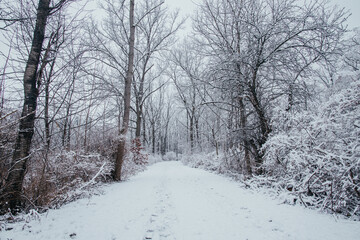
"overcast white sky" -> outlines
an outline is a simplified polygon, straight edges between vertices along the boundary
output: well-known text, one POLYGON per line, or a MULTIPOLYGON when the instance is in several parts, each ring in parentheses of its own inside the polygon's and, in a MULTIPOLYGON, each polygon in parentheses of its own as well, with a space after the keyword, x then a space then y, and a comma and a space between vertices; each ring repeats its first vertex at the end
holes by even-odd
POLYGON ((350 16, 348 24, 349 24, 349 28, 351 28, 360 27, 360 0, 332 0, 333 3, 339 5, 340 7, 344 7, 348 10, 349 10, 352 15, 350 16))
MULTIPOLYGON (((349 24, 349 28, 351 29, 355 27, 360 27, 360 0, 331 0, 332 3, 335 4, 339 5, 340 7, 344 7, 349 10, 352 15, 350 16, 348 24, 349 24)), ((173 8, 179 8, 182 13, 182 14, 187 15, 191 14, 195 9, 196 7, 196 3, 200 3, 203 1, 201 0, 165 0, 166 4, 173 8)))

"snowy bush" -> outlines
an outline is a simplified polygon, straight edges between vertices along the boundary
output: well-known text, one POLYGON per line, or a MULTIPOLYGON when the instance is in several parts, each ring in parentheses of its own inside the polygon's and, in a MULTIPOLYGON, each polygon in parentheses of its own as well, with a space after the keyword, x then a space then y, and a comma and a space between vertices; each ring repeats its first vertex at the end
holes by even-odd
MULTIPOLYGON (((81 151, 66 151, 64 150, 59 152, 55 151, 50 154, 47 161, 42 163, 38 161, 34 161, 26 177, 24 187, 26 195, 30 203, 30 208, 36 207, 45 208, 58 207, 65 203, 72 201, 80 197, 84 192, 79 190, 86 190, 84 186, 88 187, 97 182, 108 181, 111 177, 111 172, 113 168, 113 165, 109 159, 97 153, 88 153, 81 151)), ((39 152, 36 156, 40 159, 41 156, 39 152)))
POLYGON ((226 168, 225 169, 224 162, 222 156, 218 156, 215 152, 210 152, 212 153, 204 154, 196 154, 186 155, 188 154, 181 155, 180 161, 184 163, 184 164, 194 168, 201 168, 206 170, 213 171, 220 173, 223 173, 226 168))
POLYGON ((162 162, 163 160, 161 155, 157 154, 149 154, 148 157, 148 164, 150 165, 158 162, 162 162))
POLYGON ((273 120, 274 131, 264 147, 265 154, 264 159, 264 166, 267 176, 272 177, 277 180, 273 184, 280 188, 289 190, 296 196, 295 200, 305 205, 312 205, 350 216, 360 216, 360 98, 360 80, 351 83, 345 88, 334 93, 325 101, 312 111, 305 111, 293 114, 288 112, 280 111, 273 120))
POLYGON ((163 160, 166 161, 175 161, 177 160, 177 156, 175 152, 171 151, 169 152, 168 152, 163 156, 163 160))

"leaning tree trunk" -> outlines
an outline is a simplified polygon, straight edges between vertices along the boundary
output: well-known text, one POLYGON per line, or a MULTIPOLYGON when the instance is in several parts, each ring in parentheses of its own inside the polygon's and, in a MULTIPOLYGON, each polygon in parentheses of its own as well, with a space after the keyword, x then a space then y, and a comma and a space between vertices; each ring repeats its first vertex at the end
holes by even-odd
POLYGON ((130 37, 129 46, 128 67, 125 81, 124 100, 124 114, 123 119, 122 128, 120 132, 120 136, 119 143, 117 147, 117 151, 115 165, 114 180, 119 181, 121 180, 121 175, 122 165, 124 160, 125 154, 126 141, 126 137, 128 129, 130 117, 130 109, 131 91, 131 87, 133 75, 134 56, 135 36, 134 13, 135 0, 130 0, 130 37))
POLYGON ((37 104, 38 90, 36 85, 37 73, 45 32, 46 24, 50 11, 50 0, 39 0, 36 23, 33 37, 31 50, 27 62, 23 79, 24 89, 24 102, 17 136, 12 159, 11 166, 2 195, 2 200, 1 207, 3 211, 9 209, 14 213, 18 212, 22 207, 24 203, 22 197, 22 192, 23 182, 26 170, 27 162, 30 155, 30 148, 34 130, 34 123, 37 104))

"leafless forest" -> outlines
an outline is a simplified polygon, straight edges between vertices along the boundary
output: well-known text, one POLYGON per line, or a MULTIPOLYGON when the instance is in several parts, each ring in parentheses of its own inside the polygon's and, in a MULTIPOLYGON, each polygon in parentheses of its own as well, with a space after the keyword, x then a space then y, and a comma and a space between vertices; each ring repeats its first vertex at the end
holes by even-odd
POLYGON ((121 181, 141 170, 153 159, 181 160, 190 165, 230 175, 250 185, 265 186, 279 193, 288 193, 289 204, 300 204, 352 217, 360 217, 360 30, 347 29, 348 11, 323 0, 300 1, 294 0, 201 0, 195 13, 187 20, 160 0, 101 0, 96 10, 91 12, 87 0, 0 0, 0 171, 0 213, 56 208, 79 197, 96 182, 121 181), (186 37, 182 28, 186 20, 192 22, 192 29, 186 37))

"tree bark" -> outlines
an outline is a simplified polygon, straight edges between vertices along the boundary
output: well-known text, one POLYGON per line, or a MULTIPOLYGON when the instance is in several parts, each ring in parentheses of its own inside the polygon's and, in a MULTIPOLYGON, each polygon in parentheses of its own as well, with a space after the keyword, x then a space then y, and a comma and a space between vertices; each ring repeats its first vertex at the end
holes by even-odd
POLYGON ((124 114, 123 118, 122 127, 120 134, 119 144, 118 144, 115 164, 114 181, 121 181, 121 173, 123 161, 124 161, 126 144, 126 137, 128 129, 130 117, 130 109, 131 91, 131 87, 133 75, 134 56, 135 40, 135 33, 134 14, 135 0, 130 0, 130 33, 129 46, 128 67, 125 81, 124 98, 124 114))
POLYGON ((75 78, 73 75, 72 83, 69 90, 70 92, 70 94, 67 106, 66 107, 66 114, 64 119, 64 123, 62 133, 62 146, 69 149, 70 147, 70 142, 71 122, 71 114, 72 116, 71 109, 72 105, 71 100, 72 102, 72 97, 74 93, 75 85, 74 87, 75 78))
POLYGON ((239 98, 240 116, 241 130, 242 134, 244 151, 244 159, 245 161, 247 174, 252 175, 252 171, 250 157, 250 148, 248 136, 246 129, 246 111, 242 96, 239 98))
POLYGON ((156 150, 156 138, 155 133, 156 135, 155 126, 155 122, 153 122, 151 123, 152 137, 152 153, 155 154, 156 150))
MULTIPOLYGON (((48 152, 50 149, 51 138, 50 131, 50 125, 51 121, 49 115, 50 94, 50 85, 52 78, 54 68, 55 64, 55 60, 56 59, 52 60, 49 73, 45 81, 45 97, 44 116, 45 134, 46 154, 48 154, 48 152)), ((48 54, 50 51, 51 46, 49 40, 49 44, 45 54, 45 59, 47 62, 48 54)))
POLYGON ((22 195, 23 182, 26 170, 28 160, 30 156, 30 148, 33 135, 38 93, 37 85, 37 73, 45 32, 47 19, 50 12, 50 0, 39 0, 36 23, 33 36, 31 49, 28 58, 23 79, 24 89, 24 102, 17 136, 13 154, 11 166, 2 195, 2 210, 10 209, 14 213, 19 212, 24 205, 24 201, 22 195))
POLYGON ((143 110, 144 92, 144 88, 145 76, 147 72, 147 70, 146 70, 148 62, 150 58, 150 57, 149 53, 147 57, 145 60, 145 62, 142 70, 142 74, 139 82, 138 91, 135 91, 136 97, 136 125, 135 138, 139 138, 140 140, 141 134, 141 126, 143 119, 143 110))
POLYGON ((142 112, 142 106, 140 105, 136 112, 136 125, 135 138, 139 138, 140 140, 141 136, 141 132, 142 122, 143 121, 142 116, 143 115, 142 112))
MULTIPOLYGON (((256 142, 254 141, 255 139, 251 139, 249 142, 253 149, 255 160, 255 162, 258 168, 262 165, 263 161, 263 153, 261 153, 261 148, 266 142, 268 138, 268 137, 272 130, 268 120, 265 114, 265 110, 264 109, 261 105, 259 100, 257 91, 256 87, 256 83, 258 67, 254 70, 254 72, 252 78, 252 83, 249 87, 250 97, 250 101, 257 114, 260 126, 261 136, 259 136, 256 140, 256 142)), ((261 172, 261 169, 260 171, 257 172, 261 172)))
POLYGON ((143 127, 142 128, 143 142, 145 144, 149 143, 148 142, 146 136, 146 126, 145 119, 143 119, 142 122, 143 127))
POLYGON ((193 115, 191 116, 189 116, 189 131, 190 145, 190 149, 192 153, 194 149, 194 119, 193 115))

